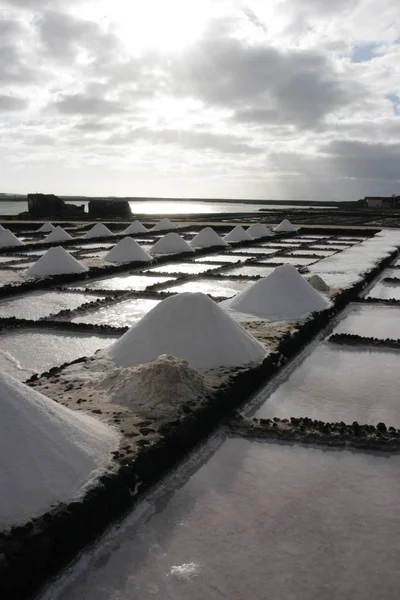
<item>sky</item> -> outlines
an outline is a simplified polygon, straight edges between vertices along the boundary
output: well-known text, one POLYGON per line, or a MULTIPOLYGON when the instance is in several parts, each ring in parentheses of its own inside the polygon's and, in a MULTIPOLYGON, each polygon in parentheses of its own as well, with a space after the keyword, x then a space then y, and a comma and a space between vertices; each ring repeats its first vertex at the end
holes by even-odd
POLYGON ((335 200, 356 200, 366 195, 400 195, 400 2, 393 0, 0 0, 0 192, 22 193, 37 192, 73 195, 335 200))

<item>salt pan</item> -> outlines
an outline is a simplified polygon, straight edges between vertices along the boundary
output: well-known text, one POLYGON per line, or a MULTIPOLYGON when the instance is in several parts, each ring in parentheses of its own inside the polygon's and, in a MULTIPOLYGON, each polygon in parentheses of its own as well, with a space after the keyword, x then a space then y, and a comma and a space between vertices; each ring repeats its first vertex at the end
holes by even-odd
POLYGON ((114 344, 107 350, 107 357, 120 366, 134 366, 156 360, 162 354, 168 354, 188 361, 193 368, 210 369, 225 366, 233 367, 254 362, 260 363, 266 354, 266 348, 248 333, 204 293, 182 293, 166 299, 157 305, 114 344))
POLYGON ((170 232, 165 235, 155 244, 150 248, 150 254, 172 254, 186 252, 194 252, 193 248, 180 236, 176 233, 170 232))
POLYGON ((171 221, 167 218, 162 218, 157 224, 153 226, 152 231, 164 231, 174 229, 176 229, 176 225, 171 221))
POLYGON ((0 405, 1 409, 0 432, 0 531, 15 525, 21 525, 46 512, 52 507, 61 502, 66 503, 78 500, 106 469, 112 457, 110 453, 118 447, 119 434, 107 425, 96 419, 81 412, 72 411, 3 373, 0 377, 0 405))
POLYGON ((101 237, 114 236, 113 232, 111 232, 109 228, 104 225, 103 223, 98 223, 92 227, 83 237, 86 238, 94 238, 101 237))
POLYGON ((272 232, 264 225, 260 223, 255 223, 248 228, 247 231, 248 234, 255 239, 265 237, 269 237, 273 236, 272 232))
POLYGON ((8 229, 4 229, 0 234, 0 247, 22 246, 25 243, 20 240, 8 229))
POLYGON ((128 226, 123 232, 123 234, 127 234, 128 235, 133 234, 144 233, 148 232, 148 229, 138 220, 136 220, 128 226))
POLYGON ((270 275, 256 282, 238 294, 232 299, 223 302, 222 305, 237 312, 256 316, 274 321, 282 320, 301 319, 308 317, 312 312, 324 310, 329 307, 329 301, 312 287, 298 272, 292 265, 284 265, 275 269, 270 275))
POLYGON ((25 272, 27 276, 34 277, 47 276, 59 274, 80 273, 88 271, 87 267, 73 257, 70 253, 60 246, 57 246, 49 249, 46 253, 25 272))
POLYGON ((227 246, 228 244, 225 240, 220 237, 211 227, 207 227, 203 229, 191 240, 190 245, 194 247, 200 248, 204 248, 222 246, 227 246))
POLYGON ((43 241, 46 242, 56 242, 65 241, 71 239, 73 239, 72 236, 61 227, 57 226, 56 228, 45 237, 43 241))
POLYGON ((250 241, 253 239, 251 235, 247 232, 244 230, 242 226, 237 226, 228 233, 228 234, 224 236, 224 240, 228 242, 233 242, 250 241))
POLYGON ((140 262, 151 262, 152 258, 135 240, 130 237, 126 237, 121 240, 108 252, 104 258, 105 261, 113 263, 122 263, 135 261, 140 262))

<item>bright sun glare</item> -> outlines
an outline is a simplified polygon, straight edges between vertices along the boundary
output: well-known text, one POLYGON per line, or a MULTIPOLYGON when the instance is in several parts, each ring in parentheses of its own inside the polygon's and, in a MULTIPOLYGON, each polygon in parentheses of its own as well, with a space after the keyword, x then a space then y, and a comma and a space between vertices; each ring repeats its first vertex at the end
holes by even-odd
POLYGON ((108 19, 115 24, 117 33, 128 50, 139 51, 148 48, 153 48, 163 51, 178 51, 199 37, 212 15, 211 3, 207 0, 113 0, 109 5, 108 19))

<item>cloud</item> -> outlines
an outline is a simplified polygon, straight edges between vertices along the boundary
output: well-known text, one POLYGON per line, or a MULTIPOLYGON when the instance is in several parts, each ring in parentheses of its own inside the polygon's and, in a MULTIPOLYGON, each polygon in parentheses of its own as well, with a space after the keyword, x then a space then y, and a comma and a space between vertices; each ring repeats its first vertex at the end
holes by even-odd
POLYGON ((126 112, 127 109, 118 101, 112 100, 108 100, 98 96, 85 94, 86 93, 77 93, 63 96, 52 105, 59 113, 67 115, 112 115, 126 112))
POLYGON ((353 140, 349 141, 345 140, 337 140, 330 143, 325 147, 321 149, 331 156, 331 162, 341 175, 357 179, 370 179, 381 180, 400 183, 400 143, 395 144, 369 143, 353 140))
POLYGON ((30 105, 26 99, 20 98, 13 96, 4 95, 0 95, 0 111, 9 112, 17 112, 25 109, 30 105))

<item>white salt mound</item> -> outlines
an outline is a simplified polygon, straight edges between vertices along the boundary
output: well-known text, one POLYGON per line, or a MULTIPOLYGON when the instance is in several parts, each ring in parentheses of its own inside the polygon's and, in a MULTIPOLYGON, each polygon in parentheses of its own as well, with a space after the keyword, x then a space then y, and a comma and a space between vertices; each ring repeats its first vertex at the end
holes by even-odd
POLYGON ((8 229, 4 229, 0 234, 0 247, 22 246, 25 243, 20 240, 8 229))
POLYGON ((27 276, 34 277, 47 276, 59 274, 80 273, 88 271, 88 268, 72 256, 70 253, 60 246, 51 248, 37 261, 28 269, 24 272, 27 276))
POLYGON ((101 237, 114 236, 113 232, 107 227, 102 223, 98 223, 92 227, 83 237, 86 238, 92 238, 101 237))
POLYGON ((56 228, 45 237, 43 241, 46 242, 56 242, 65 241, 71 239, 73 239, 72 236, 61 227, 57 226, 56 228))
POLYGON ((122 263, 135 261, 140 262, 151 262, 152 258, 135 240, 130 237, 126 237, 121 240, 108 252, 104 258, 105 261, 113 263, 122 263))
POLYGON ((164 405, 173 406, 180 406, 182 402, 195 401, 207 395, 211 390, 205 383, 204 377, 185 360, 170 355, 161 355, 154 361, 132 367, 120 367, 105 375, 96 386, 103 391, 108 392, 110 401, 133 409, 138 405, 143 405, 154 414, 158 407, 162 413, 164 405))
POLYGON ((322 292, 329 292, 331 289, 327 283, 318 275, 315 274, 307 278, 308 281, 311 286, 316 290, 322 292))
POLYGON ((151 254, 169 254, 185 252, 194 252, 193 248, 180 236, 176 233, 170 232, 165 235, 149 249, 151 254))
POLYGON ((298 231, 298 228, 293 225, 288 219, 284 219, 279 225, 275 227, 274 231, 277 232, 294 232, 298 231))
POLYGON ((120 366, 132 366, 156 360, 161 354, 169 354, 188 361, 193 368, 208 369, 226 366, 232 367, 255 362, 261 362, 266 354, 266 348, 248 333, 207 296, 201 293, 181 293, 166 299, 157 305, 106 351, 108 358, 120 366))
POLYGON ((228 242, 235 242, 248 241, 253 239, 253 238, 249 233, 244 230, 242 226, 237 226, 228 233, 228 234, 224 236, 224 240, 228 242))
POLYGON ((144 233, 148 232, 148 230, 140 221, 136 220, 128 226, 123 232, 123 234, 127 234, 127 235, 131 234, 144 233))
POLYGON ((5 229, 0 223, 0 233, 4 232, 5 230, 5 229))
POLYGON ((191 240, 190 245, 197 248, 204 248, 218 246, 227 246, 228 242, 223 239, 210 227, 207 227, 203 229, 191 240))
POLYGON ((176 225, 171 221, 167 218, 162 218, 158 223, 153 226, 152 231, 163 231, 167 230, 176 229, 176 225))
POLYGON ((68 409, 2 372, 0 376, 0 407, 1 412, 0 431, 0 530, 4 530, 14 525, 21 525, 46 512, 53 506, 61 502, 69 503, 82 497, 86 491, 106 469, 112 457, 110 453, 119 446, 119 434, 108 426, 88 415, 68 409))
POLYGON ((273 236, 273 235, 269 228, 268 228, 264 225, 260 223, 255 223, 250 226, 247 230, 248 234, 255 239, 265 237, 269 237, 273 236))
POLYGON ((55 226, 50 222, 46 222, 42 224, 42 226, 36 231, 43 233, 49 233, 55 229, 55 226))
POLYGON ((259 280, 246 288, 232 299, 225 301, 223 305, 238 312, 256 316, 274 321, 282 320, 301 319, 308 317, 312 312, 324 310, 329 306, 329 301, 314 289, 299 273, 292 265, 284 265, 277 268, 267 277, 259 280))

